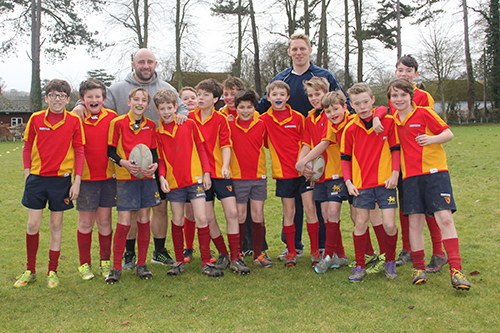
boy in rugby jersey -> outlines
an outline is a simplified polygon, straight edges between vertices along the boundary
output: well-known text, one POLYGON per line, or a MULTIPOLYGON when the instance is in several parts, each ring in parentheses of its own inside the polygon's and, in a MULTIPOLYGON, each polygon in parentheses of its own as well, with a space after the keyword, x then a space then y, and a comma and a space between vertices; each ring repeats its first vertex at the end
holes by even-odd
POLYGON ((210 234, 206 212, 205 191, 209 190, 212 184, 209 171, 210 167, 206 154, 203 136, 193 120, 189 118, 183 125, 178 125, 175 121, 175 113, 177 109, 177 95, 174 91, 162 88, 158 90, 154 98, 155 108, 160 117, 159 126, 156 133, 159 157, 159 171, 161 187, 166 194, 166 200, 170 202, 172 214, 172 236, 176 262, 166 274, 174 276, 185 271, 183 234, 184 218, 184 206, 187 201, 191 202, 192 209, 197 226, 200 251, 202 262, 202 273, 214 277, 224 276, 222 272, 214 267, 210 260, 210 234))
POLYGON ((116 206, 116 184, 114 163, 107 158, 107 141, 110 122, 118 116, 114 111, 103 108, 106 97, 106 86, 100 81, 92 78, 81 83, 79 91, 81 103, 87 108, 87 115, 83 121, 83 125, 86 143, 85 158, 79 197, 76 202, 76 208, 78 212, 78 224, 77 237, 80 263, 79 272, 82 279, 87 280, 91 279, 95 276, 92 271, 91 256, 92 230, 96 222, 98 229, 98 235, 100 251, 100 262, 101 274, 107 278, 112 265, 110 260, 112 239, 112 207, 116 206))
POLYGON ((24 135, 23 160, 25 179, 25 188, 22 203, 29 211, 26 235, 27 268, 25 272, 17 277, 14 287, 21 288, 36 280, 36 258, 39 245, 39 231, 41 226, 43 211, 48 201, 50 213, 49 223, 50 233, 49 262, 47 276, 47 284, 49 288, 54 288, 60 285, 57 270, 61 246, 63 215, 64 211, 73 208, 72 200, 77 199, 80 191, 81 178, 84 161, 84 150, 85 138, 83 134, 83 128, 79 117, 66 111, 65 107, 70 100, 71 87, 68 82, 62 80, 54 79, 47 84, 45 90, 45 101, 49 106, 46 110, 33 113, 28 122, 24 135), (74 184, 71 183, 71 175, 74 169, 75 175, 74 184))

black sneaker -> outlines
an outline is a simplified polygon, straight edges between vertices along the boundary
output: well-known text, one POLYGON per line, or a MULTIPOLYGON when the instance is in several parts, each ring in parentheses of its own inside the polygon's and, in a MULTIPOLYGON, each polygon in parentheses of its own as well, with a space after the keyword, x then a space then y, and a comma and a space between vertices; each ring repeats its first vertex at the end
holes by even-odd
POLYGON ((243 260, 240 257, 239 260, 235 261, 231 261, 230 268, 233 271, 242 275, 249 274, 250 274, 250 270, 243 260))
POLYGON ((161 251, 157 252, 158 251, 153 251, 153 255, 151 260, 151 264, 152 263, 160 264, 168 266, 174 265, 176 261, 172 259, 168 252, 166 248, 163 248, 161 251))
POLYGON ((191 262, 194 250, 192 249, 188 249, 186 248, 183 253, 184 261, 186 263, 187 263, 191 262))
POLYGON ((109 275, 107 276, 105 280, 107 284, 114 284, 114 283, 119 281, 121 278, 122 271, 121 270, 117 270, 114 268, 113 267, 110 271, 109 275))
POLYGON ((441 269, 448 261, 446 254, 445 254, 441 257, 437 255, 433 255, 429 263, 426 267, 426 272, 433 273, 439 272, 441 269))
POLYGON ((136 275, 143 279, 152 279, 153 275, 148 269, 146 264, 138 266, 137 265, 135 272, 136 275))
POLYGON ((226 269, 230 262, 230 255, 227 255, 219 254, 219 257, 217 261, 214 266, 219 270, 223 270, 226 269))
POLYGON ((212 264, 210 263, 206 263, 202 268, 202 274, 204 274, 213 277, 220 277, 224 276, 224 273, 218 269, 212 264))
POLYGON ((136 264, 136 255, 134 252, 130 252, 126 251, 124 254, 123 259, 122 270, 131 270, 135 268, 136 264))
POLYGON ((411 253, 404 249, 403 249, 399 255, 399 257, 396 261, 396 265, 397 267, 402 266, 409 262, 412 262, 413 260, 411 256, 411 253))
POLYGON ((184 262, 176 262, 172 267, 167 273, 168 275, 173 276, 179 275, 185 271, 185 266, 184 262))

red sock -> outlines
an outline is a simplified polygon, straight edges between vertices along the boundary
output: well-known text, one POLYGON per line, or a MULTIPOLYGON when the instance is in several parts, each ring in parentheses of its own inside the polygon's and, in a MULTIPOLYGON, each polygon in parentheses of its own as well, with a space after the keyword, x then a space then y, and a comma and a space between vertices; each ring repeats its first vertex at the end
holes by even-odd
POLYGON ((184 229, 185 245, 187 249, 194 249, 193 245, 196 229, 196 222, 190 220, 186 218, 184 218, 184 229))
POLYGON ((110 234, 105 236, 99 233, 98 234, 99 238, 100 254, 100 260, 103 261, 110 261, 111 252, 112 234, 113 234, 112 230, 110 234))
POLYGON ((231 261, 237 261, 239 257, 239 250, 240 238, 239 234, 228 234, 227 236, 228 238, 229 248, 231 256, 231 261))
POLYGON ((310 240, 311 252, 312 253, 316 251, 319 251, 319 221, 318 221, 314 223, 307 223, 307 231, 309 235, 310 240))
POLYGON ((86 234, 82 233, 78 230, 77 231, 77 239, 79 251, 80 266, 86 263, 91 266, 91 251, 92 231, 86 234))
POLYGON ((171 223, 171 229, 173 244, 175 256, 175 260, 178 262, 184 262, 184 257, 183 252, 184 248, 183 227, 175 225, 172 220, 171 223))
POLYGON ((365 234, 361 235, 356 235, 353 233, 354 246, 355 248, 356 266, 360 266, 361 268, 365 268, 365 258, 364 258, 366 246, 367 237, 368 231, 365 234))
POLYGON ((198 237, 200 254, 202 262, 202 266, 210 262, 210 234, 209 236, 210 231, 209 226, 207 226, 202 228, 198 227, 198 237))
POLYGON ((386 248, 386 238, 385 240, 386 233, 384 229, 382 223, 381 225, 373 226, 373 228, 375 232, 379 246, 379 249, 380 253, 378 254, 386 253, 387 249, 386 248))
POLYGON ((395 234, 391 236, 392 235, 385 234, 386 246, 386 261, 389 262, 395 261, 396 252, 396 248, 398 235, 397 229, 395 234))
POLYGON ((26 238, 27 260, 27 270, 30 270, 32 274, 36 273, 36 258, 37 252, 39 245, 39 233, 37 233, 33 235, 26 233, 26 238))
POLYGON ((137 237, 137 245, 138 249, 137 256, 137 267, 145 264, 148 249, 150 241, 150 223, 149 221, 145 223, 137 223, 138 230, 137 237))
POLYGON ((339 219, 338 223, 334 223, 336 237, 335 248, 335 252, 339 258, 346 258, 346 256, 343 244, 341 231, 340 228, 340 223, 341 221, 339 219))
POLYGON ((441 257, 445 256, 444 255, 442 244, 442 236, 441 231, 436 221, 435 217, 431 216, 426 216, 426 220, 430 233, 432 241, 433 247, 433 255, 437 255, 441 257))
POLYGON ((367 231, 366 245, 365 254, 369 255, 373 255, 374 254, 374 250, 372 244, 370 233, 370 230, 368 226, 367 231))
POLYGON ((213 242, 216 247, 216 248, 220 254, 222 254, 225 256, 229 255, 229 253, 228 251, 225 243, 222 234, 216 238, 212 239, 213 242))
POLYGON ((411 250, 409 238, 409 217, 404 215, 402 210, 399 210, 400 223, 401 227, 402 245, 404 250, 406 250, 411 253, 411 250))
POLYGON ((49 250, 49 262, 47 276, 50 271, 55 271, 53 272, 57 273, 58 262, 60 255, 60 250, 58 251, 49 250))
POLYGON ((459 251, 459 242, 458 238, 451 238, 449 239, 445 239, 443 240, 443 244, 447 253, 448 257, 448 261, 450 269, 451 272, 452 270, 453 269, 460 270, 461 272, 462 268, 461 261, 461 257, 459 251))
POLYGON ((421 270, 425 270, 425 254, 424 250, 418 250, 420 251, 413 252, 412 250, 411 255, 411 256, 413 260, 413 264, 414 268, 421 270))
POLYGON ((122 258, 125 248, 126 240, 128 232, 130 228, 130 225, 125 225, 118 223, 116 228, 115 233, 113 240, 113 268, 117 270, 121 270, 122 264, 122 258))
POLYGON ((253 255, 254 259, 258 258, 261 254, 262 250, 262 246, 264 237, 264 230, 265 226, 264 222, 254 222, 253 221, 252 226, 253 251, 254 253, 253 255))
POLYGON ((240 225, 239 223, 239 251, 242 252, 244 239, 245 235, 246 224, 245 223, 241 223, 240 225))
POLYGON ((292 253, 296 256, 295 239, 295 225, 293 224, 289 226, 283 226, 283 231, 285 235, 287 245, 288 253, 292 253))
POLYGON ((325 256, 328 255, 332 258, 335 251, 335 247, 336 247, 335 241, 337 237, 335 233, 336 229, 335 228, 335 222, 327 221, 327 223, 325 223, 326 234, 325 247, 325 256))

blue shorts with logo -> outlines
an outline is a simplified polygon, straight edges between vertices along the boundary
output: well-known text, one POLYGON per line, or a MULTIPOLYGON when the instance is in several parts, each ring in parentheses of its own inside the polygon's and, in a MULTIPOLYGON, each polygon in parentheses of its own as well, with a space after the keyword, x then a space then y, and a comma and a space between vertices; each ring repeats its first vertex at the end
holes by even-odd
POLYGON ((393 209, 397 208, 396 189, 387 189, 384 185, 376 187, 359 190, 359 194, 357 197, 353 197, 353 206, 357 208, 370 210, 375 209, 377 203, 381 209, 393 209))
POLYGON ((155 206, 161 203, 161 199, 155 179, 140 179, 142 180, 117 181, 117 211, 132 211, 155 206))
POLYGON ((76 201, 76 210, 81 211, 97 211, 98 207, 108 208, 116 206, 116 179, 107 179, 109 180, 95 181, 82 181, 80 187, 80 193, 76 201))
POLYGON ((46 208, 47 202, 48 200, 50 211, 63 211, 71 209, 74 207, 72 202, 69 198, 69 191, 72 185, 70 176, 66 177, 48 177, 30 174, 25 181, 25 189, 21 203, 28 208, 37 210, 46 208))
POLYGON ((183 202, 181 203, 190 202, 192 200, 200 198, 205 198, 206 196, 203 184, 194 184, 192 185, 172 190, 166 194, 166 200, 172 202, 183 202))
POLYGON ((305 177, 301 176, 300 177, 288 179, 276 179, 276 196, 283 198, 295 198, 296 194, 301 194, 314 189, 314 186, 310 186, 310 183, 305 177))
POLYGON ((209 202, 214 201, 216 195, 219 200, 229 197, 235 196, 233 188, 233 179, 227 179, 211 178, 212 182, 212 186, 206 193, 206 201, 209 202))
POLYGON ((343 179, 328 179, 321 183, 315 183, 314 188, 313 196, 313 200, 321 202, 337 202, 341 203, 348 199, 348 193, 347 188, 343 179))

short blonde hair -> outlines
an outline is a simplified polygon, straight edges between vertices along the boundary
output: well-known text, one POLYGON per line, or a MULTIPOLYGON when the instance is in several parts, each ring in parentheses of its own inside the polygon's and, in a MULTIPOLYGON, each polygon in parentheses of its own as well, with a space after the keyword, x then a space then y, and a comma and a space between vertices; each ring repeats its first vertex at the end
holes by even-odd
POLYGON ((325 109, 333 105, 334 104, 338 104, 344 106, 346 102, 346 98, 344 94, 341 90, 335 90, 324 95, 321 102, 323 109, 325 109))
POLYGON ((147 99, 147 101, 149 104, 151 100, 151 96, 149 92, 146 88, 142 87, 137 87, 133 89, 129 92, 129 100, 131 100, 139 91, 143 92, 147 99))
POLYGON ((363 82, 362 82, 354 84, 351 88, 349 88, 347 92, 350 98, 352 94, 353 95, 357 95, 365 92, 369 94, 371 96, 369 97, 374 97, 373 93, 369 86, 365 83, 363 82))
POLYGON ((328 93, 330 84, 326 78, 317 76, 314 76, 314 77, 307 81, 303 81, 304 90, 307 90, 307 88, 311 88, 315 90, 322 90, 325 94, 328 93))
POLYGON ((285 82, 280 80, 276 80, 272 82, 268 84, 268 85, 266 88, 267 95, 270 95, 271 91, 277 88, 286 89, 288 96, 290 93, 290 86, 285 82))
POLYGON ((183 95, 181 94, 186 91, 190 91, 194 93, 195 93, 196 96, 197 92, 195 88, 188 86, 186 86, 182 88, 179 92, 179 97, 183 95))
POLYGON ((156 106, 158 106, 161 104, 166 103, 170 103, 174 105, 176 104, 178 96, 176 92, 170 89, 164 88, 158 89, 153 99, 156 106))
POLYGON ((294 40, 298 40, 301 39, 305 41, 310 49, 312 47, 311 42, 309 36, 303 33, 293 33, 288 42, 288 48, 292 47, 291 46, 291 42, 294 40))

